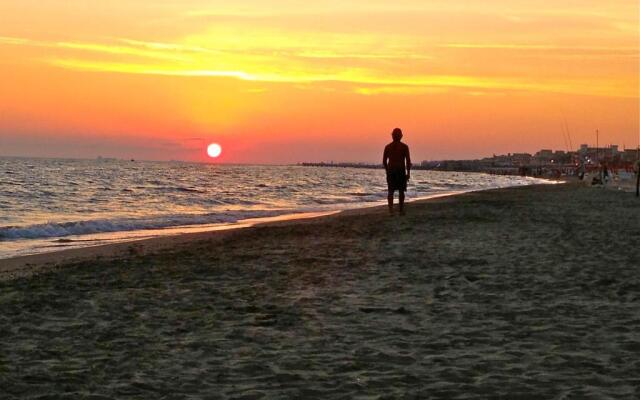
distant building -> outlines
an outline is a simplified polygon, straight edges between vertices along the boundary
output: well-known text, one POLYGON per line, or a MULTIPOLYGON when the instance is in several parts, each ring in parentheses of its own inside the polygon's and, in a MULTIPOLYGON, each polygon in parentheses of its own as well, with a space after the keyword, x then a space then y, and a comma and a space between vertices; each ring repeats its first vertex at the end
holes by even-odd
POLYGON ((440 161, 431 161, 425 160, 421 162, 420 167, 426 169, 435 169, 440 163, 440 161))
POLYGON ((640 151, 637 149, 625 149, 620 155, 621 161, 626 162, 633 162, 639 159, 640 157, 640 151))
POLYGON ((611 168, 627 168, 640 157, 640 151, 636 149, 627 149, 621 152, 618 145, 610 145, 606 147, 592 147, 583 143, 577 151, 542 149, 533 155, 526 153, 511 153, 473 160, 456 160, 424 161, 419 165, 423 169, 428 169, 456 171, 471 171, 491 173, 531 175, 540 176, 556 176, 560 174, 573 174, 581 161, 584 160, 589 168, 597 169, 600 162, 606 161, 611 168))
POLYGON ((578 153, 580 157, 587 160, 587 162, 594 163, 605 161, 610 162, 617 162, 622 161, 623 155, 619 150, 619 145, 610 145, 606 147, 590 147, 586 144, 582 144, 579 149, 578 153))
POLYGON ((539 160, 549 160, 553 159, 554 154, 553 150, 547 149, 542 149, 535 154, 535 158, 539 160))
POLYGON ((513 164, 519 166, 527 165, 531 164, 532 159, 532 155, 528 153, 513 153, 511 157, 513 164))

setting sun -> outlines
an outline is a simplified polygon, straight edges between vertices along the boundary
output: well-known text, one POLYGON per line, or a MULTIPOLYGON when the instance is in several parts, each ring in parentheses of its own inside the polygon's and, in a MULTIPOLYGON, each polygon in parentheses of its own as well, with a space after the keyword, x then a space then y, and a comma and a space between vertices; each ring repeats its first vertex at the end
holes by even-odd
POLYGON ((207 151, 208 156, 212 158, 216 158, 221 155, 222 149, 220 145, 216 143, 213 143, 208 146, 207 151))

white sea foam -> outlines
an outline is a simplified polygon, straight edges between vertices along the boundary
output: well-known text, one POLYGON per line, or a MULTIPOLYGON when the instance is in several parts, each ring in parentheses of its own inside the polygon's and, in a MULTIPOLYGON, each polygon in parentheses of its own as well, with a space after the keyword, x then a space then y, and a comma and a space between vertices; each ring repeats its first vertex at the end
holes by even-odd
POLYGON ((72 221, 60 223, 53 222, 33 225, 0 227, 0 240, 52 238, 112 232, 123 232, 139 230, 159 229, 179 226, 233 223, 241 219, 258 218, 280 215, 284 211, 245 211, 243 212, 229 212, 225 214, 212 214, 190 215, 186 214, 168 215, 144 218, 124 218, 72 221))

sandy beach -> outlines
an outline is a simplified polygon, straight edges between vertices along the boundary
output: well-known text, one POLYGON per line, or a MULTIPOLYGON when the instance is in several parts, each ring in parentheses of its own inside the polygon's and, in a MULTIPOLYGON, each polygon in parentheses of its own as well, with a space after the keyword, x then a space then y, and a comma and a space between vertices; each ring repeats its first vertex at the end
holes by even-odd
POLYGON ((553 399, 638 398, 640 383, 640 201, 629 193, 566 183, 484 191, 409 204, 406 217, 389 217, 384 206, 302 221, 289 221, 224 232, 204 233, 19 260, 5 261, 0 289, 0 399, 66 398, 111 399, 262 399, 281 398, 454 399, 483 398, 553 399), (16 273, 28 263, 28 274, 16 273))

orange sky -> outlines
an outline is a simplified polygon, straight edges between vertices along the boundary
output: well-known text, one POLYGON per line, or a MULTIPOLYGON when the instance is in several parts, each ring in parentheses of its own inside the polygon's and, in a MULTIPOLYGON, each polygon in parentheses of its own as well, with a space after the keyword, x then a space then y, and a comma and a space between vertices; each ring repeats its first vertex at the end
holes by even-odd
POLYGON ((534 151, 542 147, 564 149, 568 146, 561 130, 566 118, 574 149, 581 143, 595 143, 595 128, 600 130, 600 144, 639 145, 639 13, 637 0, 581 0, 546 2, 523 0, 496 0, 453 2, 430 1, 328 0, 310 6, 294 0, 210 1, 115 0, 108 2, 41 0, 0 0, 0 155, 83 157, 109 156, 126 158, 204 160, 208 142, 222 143, 224 162, 286 163, 304 161, 377 161, 393 127, 402 127, 415 160, 480 157, 494 153, 534 151))

